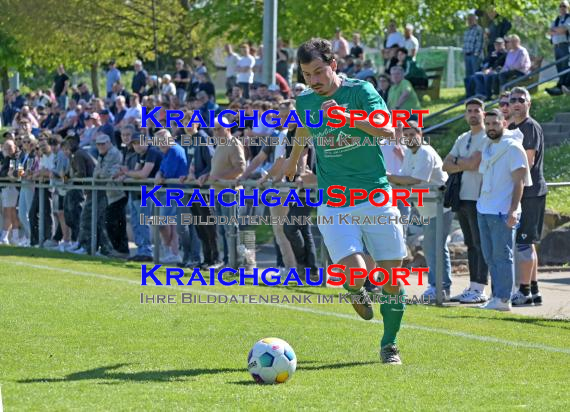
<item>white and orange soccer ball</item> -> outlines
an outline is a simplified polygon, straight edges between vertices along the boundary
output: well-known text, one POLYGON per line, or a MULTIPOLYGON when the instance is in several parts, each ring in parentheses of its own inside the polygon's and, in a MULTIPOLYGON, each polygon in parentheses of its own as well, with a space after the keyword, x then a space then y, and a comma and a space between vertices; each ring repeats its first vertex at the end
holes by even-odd
POLYGON ((296 370, 297 360, 295 353, 289 344, 284 340, 277 338, 264 338, 257 342, 250 351, 248 357, 248 369, 255 381, 261 384, 266 384, 283 383, 290 379, 296 370))

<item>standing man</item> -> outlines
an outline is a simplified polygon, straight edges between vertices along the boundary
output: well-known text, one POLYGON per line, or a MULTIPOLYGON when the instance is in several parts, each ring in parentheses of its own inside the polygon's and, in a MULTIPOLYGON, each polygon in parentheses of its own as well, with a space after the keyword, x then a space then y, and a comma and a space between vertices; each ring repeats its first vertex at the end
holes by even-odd
POLYGON ((415 62, 419 47, 419 42, 417 38, 413 34, 414 30, 414 26, 411 24, 406 24, 404 34, 404 46, 408 51, 408 56, 412 58, 415 62))
POLYGON ((242 88, 244 98, 249 100, 249 94, 250 88, 253 83, 254 78, 254 74, 253 70, 256 61, 255 57, 250 54, 250 46, 246 43, 241 45, 242 56, 239 60, 237 64, 237 81, 238 85, 242 88))
POLYGON ((350 53, 348 41, 342 36, 342 32, 340 28, 336 28, 335 37, 332 42, 333 52, 339 58, 345 58, 350 53))
POLYGON ((518 128, 523 135, 522 145, 526 153, 533 185, 525 188, 521 199, 522 214, 516 238, 516 246, 517 278, 520 282, 519 290, 512 295, 512 305, 542 304, 542 298, 538 289, 537 278, 537 271, 538 261, 535 244, 540 242, 544 217, 547 189, 546 183, 543 174, 544 148, 544 136, 542 128, 529 114, 531 103, 531 98, 527 89, 520 87, 515 87, 510 93, 510 107, 514 121, 508 128, 513 130, 518 128))
POLYGON ((479 169, 483 176, 481 194, 477 203, 478 222, 481 239, 481 246, 485 260, 490 270, 493 287, 493 297, 487 302, 479 308, 503 311, 511 311, 511 294, 514 281, 514 244, 515 228, 519 221, 521 207, 520 203, 524 186, 530 184, 530 177, 527 157, 521 144, 517 141, 504 135, 506 124, 502 112, 497 108, 485 114, 485 125, 489 141, 483 146, 481 163, 479 169))
MULTIPOLYGON (((345 267, 344 273, 348 274, 351 267, 371 271, 378 265, 390 273, 392 268, 401 267, 402 259, 407 253, 401 224, 377 225, 340 225, 339 215, 342 210, 356 216, 367 215, 401 216, 395 206, 376 207, 366 200, 353 206, 329 207, 324 204, 318 208, 318 214, 334 220, 333 224, 319 226, 332 261, 345 267), (364 254, 365 241, 369 254, 364 254)), ((312 118, 318 118, 321 109, 325 118, 328 108, 342 105, 350 110, 358 109, 370 113, 375 110, 387 110, 384 102, 370 83, 364 81, 340 77, 336 74, 337 64, 331 43, 325 39, 310 39, 300 46, 297 53, 303 76, 310 87, 298 96, 296 108, 299 113, 309 111, 312 118)), ((317 167, 318 188, 326 192, 329 186, 336 185, 367 190, 384 189, 391 193, 391 188, 387 178, 384 160, 379 146, 369 147, 356 145, 324 147, 316 139, 315 144, 317 167)), ((400 328, 405 306, 400 297, 404 295, 403 285, 392 285, 391 278, 382 289, 387 301, 381 307, 384 323, 384 333, 380 346, 380 357, 384 363, 401 364, 396 342, 396 336, 400 328)), ((301 138, 311 136, 316 137, 349 135, 362 138, 371 136, 392 138, 395 131, 389 126, 381 128, 373 126, 368 119, 355 121, 354 127, 333 128, 326 126, 326 118, 322 126, 311 128, 298 128, 297 136, 301 138)), ((363 286, 366 279, 356 279, 355 285, 349 286, 348 275, 344 288, 355 297, 353 304, 355 311, 365 320, 373 319, 373 309, 363 286)), ((304 149, 303 145, 295 144, 285 167, 287 177, 292 181, 296 173, 298 161, 304 149)), ((383 116, 377 115, 376 122, 383 121, 383 116)), ((325 203, 330 199, 325 195, 323 199, 325 203)), ((337 111, 347 117, 349 113, 337 111)))
POLYGON ((470 285, 458 296, 451 299, 463 303, 482 303, 488 300, 484 290, 488 282, 488 268, 482 253, 479 229, 477 217, 477 201, 480 195, 482 176, 479 172, 479 167, 481 159, 481 151, 488 140, 484 128, 484 103, 478 99, 469 99, 465 105, 465 119, 471 129, 459 136, 450 152, 444 159, 443 170, 449 173, 462 173, 460 188, 460 204, 459 209, 456 213, 464 238, 464 242, 467 247, 470 279, 470 285))
POLYGON ((55 77, 53 87, 52 85, 53 92, 57 100, 57 103, 60 109, 67 110, 68 98, 68 93, 69 82, 70 78, 68 76, 65 72, 64 66, 62 64, 58 66, 57 73, 58 73, 55 77))
POLYGON ((111 60, 108 65, 108 70, 106 74, 106 97, 110 98, 113 91, 113 85, 116 83, 121 81, 121 72, 117 69, 115 60, 111 60))
POLYGON ((176 88, 176 94, 178 101, 179 105, 183 105, 186 99, 187 92, 191 79, 190 74, 190 70, 186 69, 184 61, 181 59, 176 59, 176 69, 174 81, 174 84, 176 88))
POLYGON ((234 86, 236 85, 237 81, 236 82, 237 66, 241 56, 234 52, 231 44, 226 44, 225 47, 226 55, 225 59, 226 81, 226 95, 230 95, 234 86))
POLYGON ((134 61, 134 69, 135 73, 133 77, 131 86, 132 88, 132 92, 138 94, 139 96, 144 94, 145 89, 147 81, 148 74, 143 68, 142 62, 139 60, 134 61))
POLYGON ((512 26, 511 22, 502 16, 497 13, 494 5, 490 5, 487 10, 488 25, 485 29, 485 36, 487 40, 487 56, 491 55, 494 50, 494 44, 498 38, 504 38, 512 26))
POLYGON ((483 53, 483 29, 477 23, 478 17, 474 14, 469 14, 467 19, 468 27, 464 33, 464 43, 463 48, 466 73, 465 72, 466 79, 475 74, 479 69, 481 62, 481 57, 483 53))
MULTIPOLYGON (((555 61, 570 54, 569 47, 570 43, 570 17, 569 4, 568 0, 561 0, 559 7, 559 14, 552 24, 549 32, 554 49, 555 61)), ((562 95, 561 85, 570 86, 570 75, 568 73, 559 77, 556 87, 546 89, 547 92, 552 95, 562 95)), ((559 73, 569 68, 569 59, 557 63, 557 72, 559 73)))

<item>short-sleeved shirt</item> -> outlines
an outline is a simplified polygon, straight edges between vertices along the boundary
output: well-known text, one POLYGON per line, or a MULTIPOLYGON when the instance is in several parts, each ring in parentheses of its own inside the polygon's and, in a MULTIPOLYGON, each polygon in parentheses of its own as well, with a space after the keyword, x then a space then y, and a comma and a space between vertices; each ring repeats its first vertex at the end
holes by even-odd
MULTIPOLYGON (((477 203, 477 209, 480 214, 505 214, 509 211, 511 204, 514 185, 511 173, 516 170, 522 168, 526 168, 527 163, 526 158, 526 154, 520 143, 512 143, 507 150, 493 165, 483 176, 484 186, 489 182, 490 190, 482 190, 477 203)), ((482 159, 485 160, 491 159, 500 149, 499 143, 486 144, 483 149, 482 154, 482 159)), ((521 210, 519 205, 517 212, 521 210)))
POLYGON ((242 73, 244 72, 237 72, 237 79, 236 79, 238 83, 249 83, 249 84, 253 83, 254 78, 253 67, 255 66, 256 60, 254 56, 248 55, 249 56, 244 56, 240 58, 237 64, 237 68, 248 68, 253 69, 248 72, 242 73))
MULTIPOLYGON (((485 130, 481 130, 478 134, 473 134, 469 131, 459 136, 456 141, 450 152, 450 156, 466 158, 470 157, 476 152, 481 152, 485 143, 488 141, 485 130)), ((464 170, 461 178, 460 199, 463 200, 476 201, 479 197, 482 180, 482 175, 476 170, 464 170)))
POLYGON ((415 36, 411 35, 411 37, 409 39, 405 39, 404 41, 404 45, 403 47, 407 49, 409 53, 414 49, 417 51, 419 50, 419 42, 417 38, 415 36))
MULTIPOLYGON (((322 126, 314 128, 310 127, 307 130, 313 138, 317 161, 316 169, 319 189, 323 189, 323 202, 327 202, 329 198, 326 192, 329 186, 336 185, 346 186, 345 194, 348 200, 348 189, 363 189, 369 192, 375 189, 391 189, 387 179, 384 159, 379 145, 358 145, 348 141, 351 137, 360 138, 361 143, 369 134, 357 128, 350 128, 348 120, 342 128, 333 128, 326 125, 328 119, 323 119, 322 126), (324 146, 322 139, 326 137, 333 137, 334 141, 333 146, 324 146)), ((319 111, 323 103, 328 100, 333 99, 341 106, 351 110, 363 110, 369 113, 375 110, 387 110, 385 103, 371 84, 362 80, 342 78, 342 84, 332 96, 321 96, 309 87, 296 98, 296 109, 302 122, 306 125, 305 110, 310 110, 310 122, 314 124, 319 122, 319 111)), ((363 199, 355 203, 363 203, 363 199)))
POLYGON ((404 79, 398 84, 395 84, 390 87, 388 94, 388 106, 390 110, 394 110, 397 104, 400 97, 405 91, 409 92, 409 95, 405 102, 398 108, 401 110, 406 110, 410 111, 413 109, 420 109, 421 105, 418 98, 416 93, 411 83, 408 80, 404 79))
POLYGON ((146 163, 154 163, 153 169, 151 171, 148 177, 153 179, 156 175, 156 174, 160 169, 161 164, 163 156, 159 149, 151 145, 144 154, 138 154, 137 157, 138 170, 143 169, 146 163))
MULTIPOLYGON (((401 175, 406 176, 410 176, 421 181, 425 184, 443 186, 446 182, 448 177, 447 173, 443 171, 443 161, 432 146, 426 145, 421 145, 414 155, 411 149, 406 151, 401 171, 401 175)), ((420 215, 426 217, 432 218, 437 216, 437 206, 435 202, 429 201, 424 201, 424 206, 420 207, 416 206, 420 215)))
POLYGON ((532 180, 533 186, 525 187, 523 193, 523 197, 537 197, 547 195, 547 187, 543 172, 544 152, 544 136, 542 127, 531 117, 527 117, 524 121, 519 124, 512 123, 508 128, 512 130, 517 128, 523 133, 523 140, 522 145, 525 150, 534 150, 536 151, 533 165, 530 165, 530 172, 532 180))
MULTIPOLYGON (((163 178, 167 179, 178 178, 182 176, 186 176, 188 173, 188 166, 187 157, 185 152, 182 146, 177 144, 169 148, 168 152, 164 156, 159 169, 161 173, 163 178)), ((170 185, 173 187, 180 187, 177 185, 170 185)))
POLYGON ((64 90, 65 82, 69 80, 70 79, 66 73, 63 73, 63 74, 55 76, 54 81, 54 93, 56 96, 60 96, 64 90))

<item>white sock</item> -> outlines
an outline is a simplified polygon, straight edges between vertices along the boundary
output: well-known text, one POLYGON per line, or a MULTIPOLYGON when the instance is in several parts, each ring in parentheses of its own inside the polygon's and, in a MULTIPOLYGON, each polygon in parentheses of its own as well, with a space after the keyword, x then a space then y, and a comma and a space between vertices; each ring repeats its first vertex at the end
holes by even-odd
POLYGON ((12 229, 12 240, 15 242, 19 240, 19 229, 12 229))
POLYGON ((470 289, 476 291, 480 293, 484 291, 486 285, 475 282, 470 282, 470 289))
POLYGON ((1 231, 0 240, 4 241, 8 241, 8 231, 4 230, 2 232, 1 231))

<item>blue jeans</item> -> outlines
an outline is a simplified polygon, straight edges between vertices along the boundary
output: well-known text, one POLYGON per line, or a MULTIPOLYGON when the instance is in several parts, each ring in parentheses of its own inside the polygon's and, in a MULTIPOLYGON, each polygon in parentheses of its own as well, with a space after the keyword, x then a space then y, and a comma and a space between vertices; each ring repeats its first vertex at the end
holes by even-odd
MULTIPOLYGON (((202 245, 200 240, 198 237, 196 228, 193 224, 185 225, 181 225, 181 220, 182 214, 191 214, 191 207, 177 207, 178 217, 178 224, 176 227, 184 255, 182 259, 186 262, 201 262, 201 255, 202 245)), ((186 204, 188 199, 185 196, 184 203, 186 204)))
POLYGON ((465 55, 464 57, 466 70, 465 77, 467 78, 471 76, 477 72, 479 70, 480 66, 480 60, 478 56, 472 55, 468 55, 470 56, 465 55))
POLYGON ((141 225, 140 220, 140 215, 144 214, 145 218, 151 215, 150 206, 141 207, 141 200, 133 197, 133 193, 131 193, 129 197, 129 208, 135 244, 137 245, 137 249, 136 256, 143 256, 152 257, 152 254, 150 229, 148 225, 141 225))
POLYGON ((443 271, 443 289, 449 289, 451 285, 451 264, 449 250, 447 244, 447 238, 449 234, 453 217, 453 213, 449 211, 443 214, 443 244, 439 245, 436 245, 436 226, 437 218, 430 218, 430 223, 423 226, 423 233, 424 237, 422 246, 424 251, 426 262, 429 268, 428 277, 428 281, 430 285, 435 287, 436 283, 436 273, 435 273, 437 254, 442 248, 444 252, 444 257, 443 262, 444 266, 443 271))
POLYGON ((31 230, 29 218, 29 212, 31 208, 34 195, 34 189, 31 185, 27 184, 21 187, 20 191, 18 207, 18 216, 21 223, 23 227, 25 236, 29 239, 31 238, 31 230))
POLYGON ((61 96, 57 96, 57 103, 59 108, 63 110, 66 110, 68 105, 68 96, 66 95, 59 95, 61 96))
POLYGON ((510 300, 514 279, 514 252, 513 247, 516 228, 509 228, 506 224, 506 216, 477 213, 482 252, 490 271, 493 288, 493 295, 498 298, 510 300))

